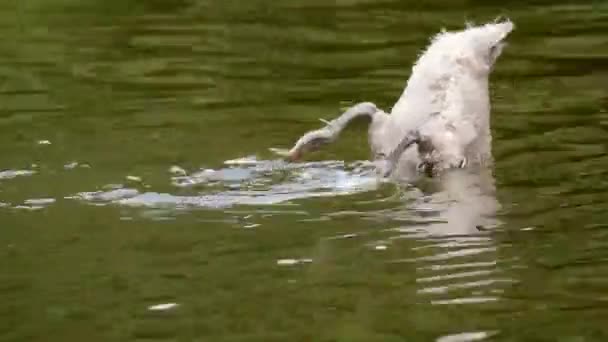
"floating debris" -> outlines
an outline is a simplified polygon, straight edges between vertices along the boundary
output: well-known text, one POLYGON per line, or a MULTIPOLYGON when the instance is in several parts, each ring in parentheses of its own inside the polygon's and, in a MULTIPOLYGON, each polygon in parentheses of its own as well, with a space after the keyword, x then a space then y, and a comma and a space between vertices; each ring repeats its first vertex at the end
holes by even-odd
POLYGON ((346 233, 348 234, 344 234, 333 236, 328 237, 325 239, 329 240, 344 239, 349 239, 354 238, 358 236, 358 234, 354 233, 346 233))
POLYGON ((182 168, 178 166, 175 165, 170 167, 169 172, 175 175, 178 175, 183 176, 187 175, 187 172, 182 168))
POLYGON ((40 145, 49 145, 52 143, 48 140, 39 140, 37 143, 40 145))
POLYGON ((314 260, 307 258, 303 258, 305 259, 281 259, 277 260, 277 265, 284 266, 290 266, 303 263, 310 263, 314 260))
POLYGON ((24 201, 24 204, 35 206, 42 206, 54 203, 57 201, 53 198, 40 198, 38 199, 28 199, 24 201))
POLYGON ((163 303, 165 304, 161 304, 153 305, 148 307, 148 310, 153 311, 164 311, 172 309, 180 305, 176 303, 163 303))
POLYGON ((442 336, 436 339, 436 342, 465 342, 484 340, 496 334, 496 331, 487 331, 489 332, 482 331, 477 332, 466 332, 449 335, 442 336))
POLYGON ((129 175, 125 177, 127 178, 125 179, 136 182, 140 182, 142 181, 141 177, 133 176, 129 175))
POLYGON ((79 163, 75 161, 69 163, 64 165, 64 169, 68 170, 69 169, 73 169, 77 167, 78 167, 79 163))
POLYGON ((236 158, 238 159, 226 160, 223 164, 230 165, 254 165, 259 163, 259 161, 254 157, 256 156, 248 156, 250 157, 236 158))

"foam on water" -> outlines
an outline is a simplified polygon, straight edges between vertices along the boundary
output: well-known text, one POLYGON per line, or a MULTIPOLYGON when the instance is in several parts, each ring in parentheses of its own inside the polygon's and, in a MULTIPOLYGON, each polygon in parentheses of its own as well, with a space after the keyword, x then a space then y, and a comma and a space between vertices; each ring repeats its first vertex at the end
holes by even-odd
POLYGON ((20 176, 30 176, 36 173, 35 171, 29 170, 2 170, 4 171, 0 171, 0 180, 3 179, 11 179, 20 176))
POLYGON ((223 208, 239 205, 275 205, 298 199, 345 195, 376 190, 380 181, 376 176, 372 164, 367 162, 355 162, 347 165, 340 161, 328 161, 292 164, 277 160, 257 160, 254 156, 225 161, 225 167, 216 169, 202 169, 190 174, 180 167, 175 166, 170 169, 174 175, 169 180, 180 194, 151 191, 142 192, 134 188, 113 188, 109 190, 82 192, 68 198, 86 201, 87 202, 115 204, 136 207, 213 208, 223 208))

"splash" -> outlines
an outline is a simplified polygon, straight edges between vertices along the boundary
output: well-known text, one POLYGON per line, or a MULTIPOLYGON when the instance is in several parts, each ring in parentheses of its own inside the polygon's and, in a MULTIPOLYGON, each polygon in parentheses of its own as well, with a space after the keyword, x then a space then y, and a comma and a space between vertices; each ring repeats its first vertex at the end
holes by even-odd
POLYGON ((118 187, 107 190, 79 193, 69 198, 97 204, 115 204, 134 207, 187 209, 192 208, 225 208, 241 205, 276 205, 287 204, 291 201, 300 199, 346 195, 376 190, 381 182, 375 175, 373 163, 367 162, 357 162, 346 164, 341 161, 328 161, 292 164, 279 160, 258 160, 255 156, 224 161, 225 167, 216 169, 202 169, 190 174, 180 167, 174 165, 169 169, 172 174, 169 181, 176 189, 175 193, 150 191, 142 192, 138 189, 118 187))

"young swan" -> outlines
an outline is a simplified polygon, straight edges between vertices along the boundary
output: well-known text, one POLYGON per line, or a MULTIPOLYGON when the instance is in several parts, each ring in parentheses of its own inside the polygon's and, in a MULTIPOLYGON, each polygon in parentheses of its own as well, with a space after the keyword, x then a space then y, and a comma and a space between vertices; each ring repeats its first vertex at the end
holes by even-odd
POLYGON ((415 63, 405 89, 389 115, 368 102, 356 104, 339 117, 327 123, 327 127, 307 133, 301 137, 287 154, 288 159, 297 160, 303 153, 317 149, 322 145, 335 141, 341 132, 353 118, 362 116, 370 118, 369 141, 372 152, 383 175, 388 176, 396 169, 403 175, 421 169, 434 174, 449 168, 460 168, 472 164, 482 165, 492 162, 491 150, 489 76, 505 44, 504 40, 515 27, 510 20, 477 26, 470 26, 461 31, 442 32, 435 36, 426 50, 415 63))

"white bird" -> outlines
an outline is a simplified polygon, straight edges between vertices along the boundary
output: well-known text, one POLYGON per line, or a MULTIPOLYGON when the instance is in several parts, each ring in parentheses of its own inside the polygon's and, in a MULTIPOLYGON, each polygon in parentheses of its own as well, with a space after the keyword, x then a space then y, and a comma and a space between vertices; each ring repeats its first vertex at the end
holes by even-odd
POLYGON ((449 168, 461 168, 471 164, 486 165, 492 162, 491 147, 490 120, 489 76, 505 44, 504 40, 515 27, 509 19, 476 26, 469 25, 465 30, 451 32, 443 31, 433 37, 430 44, 414 65, 405 89, 389 115, 376 107, 373 103, 365 102, 354 105, 339 117, 327 123, 326 127, 305 133, 286 154, 289 159, 297 160, 306 152, 318 149, 322 145, 335 141, 351 120, 357 117, 369 117, 371 121, 368 132, 369 142, 374 159, 382 163, 378 164, 382 175, 397 174, 405 178, 420 170, 435 174, 449 168))

